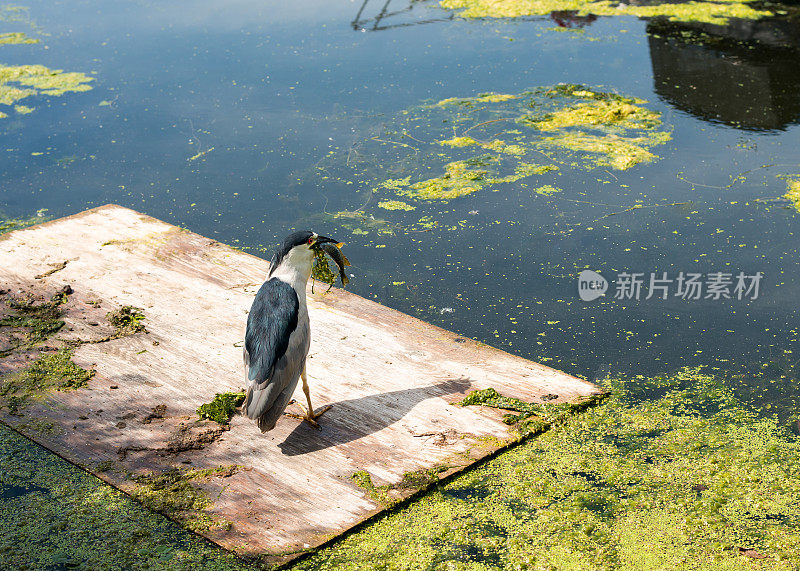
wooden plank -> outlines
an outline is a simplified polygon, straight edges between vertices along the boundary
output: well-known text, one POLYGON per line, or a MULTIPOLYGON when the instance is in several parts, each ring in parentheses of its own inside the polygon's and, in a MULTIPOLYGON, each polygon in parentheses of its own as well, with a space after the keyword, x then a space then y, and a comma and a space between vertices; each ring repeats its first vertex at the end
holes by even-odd
MULTIPOLYGON (((87 389, 51 393, 18 416, 2 411, 2 420, 57 453, 125 491, 140 489, 133 476, 172 469, 240 465, 235 473, 193 481, 215 501, 205 510, 216 523, 227 521, 232 525, 209 525, 201 533, 225 548, 274 561, 286 560, 337 535, 383 509, 383 505, 354 483, 352 474, 365 470, 376 486, 389 485, 391 497, 405 497, 416 489, 401 486, 405 474, 438 467, 443 477, 496 450, 512 437, 498 410, 452 405, 471 390, 492 387, 507 395, 538 403, 545 395, 558 395, 557 403, 598 395, 598 387, 557 371, 467 339, 342 290, 319 288, 307 297, 313 333, 308 372, 315 407, 333 402, 318 431, 285 416, 273 431, 262 435, 252 421, 236 416, 226 432, 210 421, 197 422, 196 408, 219 393, 244 387, 241 351, 246 314, 269 263, 209 239, 113 204, 0 237, 0 282, 10 295, 51 294, 68 283, 75 291, 64 306, 66 326, 50 344, 101 339, 112 331, 104 316, 125 304, 144 309, 148 333, 77 346, 73 360, 82 367, 97 370, 87 389), (167 405, 164 418, 147 418, 158 405, 167 405), (41 276, 66 261, 64 268, 41 276)), ((28 362, 25 354, 0 359, 0 374, 10 374, 28 362)))

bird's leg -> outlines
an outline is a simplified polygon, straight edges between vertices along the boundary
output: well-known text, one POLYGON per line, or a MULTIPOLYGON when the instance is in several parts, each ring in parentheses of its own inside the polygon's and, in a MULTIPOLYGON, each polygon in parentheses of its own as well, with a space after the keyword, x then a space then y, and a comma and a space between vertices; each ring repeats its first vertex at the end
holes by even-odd
MULTIPOLYGON (((304 420, 319 430, 319 425, 316 420, 331 408, 331 405, 324 406, 315 413, 311 401, 309 387, 307 381, 305 363, 301 375, 303 383, 303 390, 306 396, 308 407, 305 411, 305 416, 302 416, 286 413, 290 416, 304 420)), ((303 408, 299 403, 297 404, 303 408)))
POLYGON ((305 420, 319 429, 319 426, 316 420, 331 408, 331 405, 324 406, 315 413, 311 401, 309 387, 307 381, 305 363, 301 375, 303 383, 303 390, 306 396, 308 407, 304 420, 305 420))

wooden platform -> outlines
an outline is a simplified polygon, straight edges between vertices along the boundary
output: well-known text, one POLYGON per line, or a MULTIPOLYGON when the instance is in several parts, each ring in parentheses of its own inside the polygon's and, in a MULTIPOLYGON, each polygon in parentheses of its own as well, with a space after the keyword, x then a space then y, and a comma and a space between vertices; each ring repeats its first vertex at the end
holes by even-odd
MULTIPOLYGON (((66 326, 48 344, 101 339, 112 331, 105 314, 127 304, 144 309, 147 332, 100 343, 83 343, 75 349, 74 362, 97 371, 86 389, 53 392, 17 416, 1 410, 2 421, 117 487, 134 493, 139 485, 132 477, 174 468, 193 469, 237 465, 238 469, 191 483, 205 490, 213 503, 205 510, 216 524, 200 532, 224 548, 278 562, 321 544, 385 508, 383 503, 354 483, 353 473, 367 471, 375 486, 387 485, 387 496, 397 498, 412 494, 420 481, 406 475, 435 468, 441 477, 465 467, 511 440, 509 430, 497 410, 452 405, 471 390, 492 387, 507 395, 539 403, 542 396, 558 395, 556 402, 584 398, 600 391, 592 384, 464 338, 339 289, 318 288, 308 298, 312 337, 308 374, 315 405, 334 404, 318 431, 285 416, 274 430, 262 436, 253 422, 237 415, 226 432, 210 421, 197 422, 196 408, 221 392, 243 389, 242 344, 247 311, 268 270, 268 262, 209 239, 113 204, 0 236, 0 287, 7 295, 51 294, 69 283, 74 291, 64 306, 66 326), (167 405, 164 415, 151 415, 158 405, 167 405), (64 262, 66 266, 43 277, 64 262)), ((9 374, 28 364, 31 354, 0 358, 0 374, 9 374)))

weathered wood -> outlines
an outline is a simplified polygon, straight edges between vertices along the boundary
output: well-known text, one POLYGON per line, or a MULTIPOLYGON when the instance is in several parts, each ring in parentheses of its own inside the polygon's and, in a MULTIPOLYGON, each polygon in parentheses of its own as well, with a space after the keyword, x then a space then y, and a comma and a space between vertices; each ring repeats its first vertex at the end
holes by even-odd
MULTIPOLYGON (((367 470, 375 485, 399 485, 406 473, 438 467, 443 477, 502 447, 512 436, 497 410, 452 405, 471 390, 492 387, 505 394, 538 403, 544 395, 558 395, 557 403, 598 394, 594 385, 446 331, 339 289, 308 295, 313 340, 307 369, 315 406, 333 403, 319 431, 284 416, 273 431, 262 435, 252 421, 236 416, 227 432, 211 421, 196 422, 195 409, 218 393, 244 388, 241 348, 246 313, 269 265, 263 260, 125 208, 109 205, 0 237, 0 289, 48 294, 69 283, 75 291, 64 306, 66 326, 59 334, 59 339, 99 340, 112 331, 104 316, 125 304, 143 308, 148 332, 99 343, 83 343, 75 349, 74 362, 97 371, 86 389, 52 393, 17 417, 2 410, 2 420, 30 437, 123 490, 137 489, 130 476, 176 467, 205 468, 226 465, 242 466, 235 474, 195 482, 214 499, 208 514, 233 523, 201 532, 231 551, 283 560, 332 538, 384 508, 351 480, 355 471, 367 470), (167 405, 163 419, 151 413, 158 405, 167 405)), ((12 372, 27 364, 24 355, 0 359, 0 374, 12 372)), ((389 495, 402 498, 415 490, 398 486, 389 495)))

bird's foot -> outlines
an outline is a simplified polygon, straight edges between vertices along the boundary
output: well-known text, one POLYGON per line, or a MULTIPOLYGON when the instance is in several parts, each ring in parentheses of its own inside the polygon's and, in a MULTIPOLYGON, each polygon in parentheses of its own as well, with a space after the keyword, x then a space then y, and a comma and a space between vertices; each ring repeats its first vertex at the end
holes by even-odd
POLYGON ((319 409, 315 412, 311 412, 301 405, 297 403, 304 410, 305 414, 301 415, 293 413, 285 413, 286 415, 306 422, 315 428, 319 430, 320 428, 319 424, 316 419, 332 408, 332 405, 327 405, 319 409))

